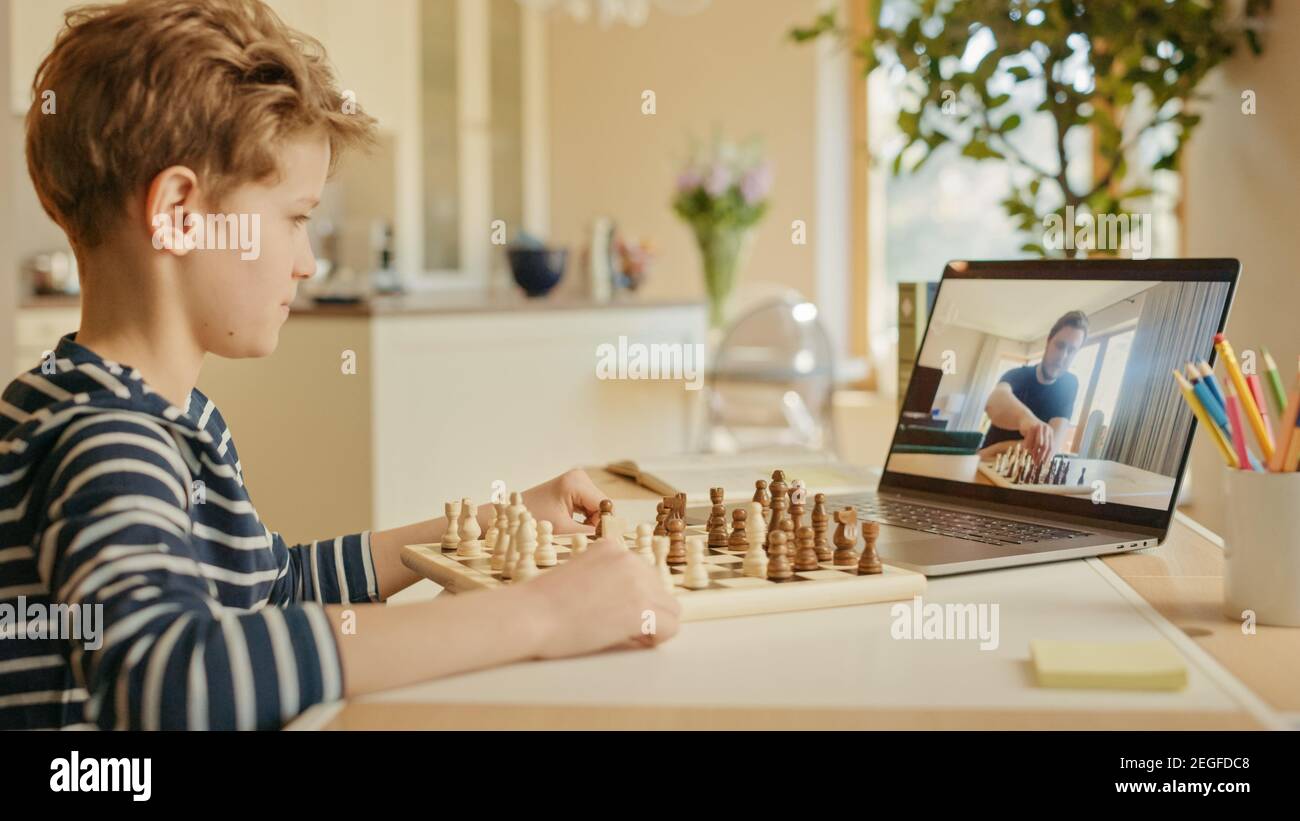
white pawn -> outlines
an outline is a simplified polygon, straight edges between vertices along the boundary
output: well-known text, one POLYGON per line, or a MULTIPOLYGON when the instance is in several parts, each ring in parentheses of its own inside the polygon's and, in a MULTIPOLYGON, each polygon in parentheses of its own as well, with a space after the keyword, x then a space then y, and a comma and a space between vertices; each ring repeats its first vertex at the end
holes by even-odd
POLYGON ((652 544, 654 524, 644 522, 637 525, 633 552, 640 556, 650 564, 654 564, 654 556, 652 544))
POLYGON ((687 538, 687 563, 684 575, 683 586, 691 590, 703 589, 709 587, 709 578, 708 569, 704 561, 706 541, 706 536, 697 535, 687 538))
POLYGON ((505 573, 511 546, 511 537, 507 521, 499 526, 491 560, 490 566, 493 571, 502 572, 504 578, 509 578, 505 573))
POLYGON ((544 520, 538 523, 538 543, 534 554, 535 562, 538 567, 551 567, 557 565, 557 557, 553 540, 553 524, 549 521, 544 520))
POLYGON ((457 549, 461 540, 459 534, 459 517, 462 504, 458 501, 445 503, 445 517, 447 525, 442 540, 442 548, 457 549))
POLYGON ((537 542, 537 529, 535 521, 528 515, 521 524, 519 529, 520 539, 519 553, 512 577, 513 581, 522 582, 530 580, 539 574, 538 566, 535 561, 535 553, 537 542))
POLYGON ((574 533, 571 538, 571 553, 575 556, 580 555, 587 550, 588 540, 587 534, 583 533, 574 533))
MULTIPOLYGON (((763 547, 765 535, 761 526, 755 529, 747 529, 748 548, 743 561, 742 571, 744 576, 767 579, 768 557, 763 547)), ((762 507, 757 503, 753 504, 757 507, 762 507)), ((761 525, 761 512, 759 519, 761 525)))
POLYGON ((763 505, 758 502, 751 502, 746 522, 746 535, 752 542, 753 536, 757 535, 759 545, 765 544, 768 526, 763 515, 763 505))
POLYGON ((670 536, 653 536, 652 540, 655 563, 660 576, 661 581, 668 592, 673 593, 674 585, 671 571, 667 563, 667 557, 670 550, 670 536))
POLYGON ((486 548, 490 553, 495 553, 495 547, 501 526, 501 521, 504 514, 505 503, 494 503, 493 506, 495 512, 491 522, 484 536, 484 540, 486 548))
POLYGON ((461 502, 459 534, 462 539, 456 556, 467 558, 480 558, 483 554, 483 543, 480 539, 482 532, 477 520, 477 509, 471 499, 465 497, 461 502))

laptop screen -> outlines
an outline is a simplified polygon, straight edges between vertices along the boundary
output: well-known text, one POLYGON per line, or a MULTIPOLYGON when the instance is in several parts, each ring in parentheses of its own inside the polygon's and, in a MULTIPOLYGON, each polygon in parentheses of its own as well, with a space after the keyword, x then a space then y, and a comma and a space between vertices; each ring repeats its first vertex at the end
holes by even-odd
MULTIPOLYGON (((1033 268, 1017 263, 1017 276, 1000 276, 994 263, 955 263, 940 285, 900 414, 882 484, 949 492, 1116 522, 1163 527, 1171 513, 1195 421, 1171 372, 1213 360, 1213 336, 1222 329, 1236 273, 1235 262, 1223 277, 1193 272, 1181 280, 1174 260, 1160 262, 1151 279, 1141 279, 1143 263, 1131 262, 1123 275, 1114 263, 1052 263, 1053 273, 1033 276, 1033 268)), ((1191 270, 1203 261, 1185 261, 1191 270)))

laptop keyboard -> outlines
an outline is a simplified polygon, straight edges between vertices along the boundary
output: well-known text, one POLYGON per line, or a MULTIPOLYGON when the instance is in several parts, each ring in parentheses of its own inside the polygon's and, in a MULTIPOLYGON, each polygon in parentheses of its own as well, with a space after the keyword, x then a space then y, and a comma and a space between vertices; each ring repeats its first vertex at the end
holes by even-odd
POLYGON ((836 500, 837 503, 847 502, 857 509, 860 515, 883 524, 995 545, 1017 545, 1090 536, 1088 532, 1059 528, 1002 518, 915 504, 873 496, 836 500))

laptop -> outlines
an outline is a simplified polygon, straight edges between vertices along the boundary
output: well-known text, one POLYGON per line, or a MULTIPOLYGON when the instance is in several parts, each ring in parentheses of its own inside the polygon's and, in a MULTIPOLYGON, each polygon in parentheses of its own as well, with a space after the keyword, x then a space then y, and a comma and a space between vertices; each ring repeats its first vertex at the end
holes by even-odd
POLYGON ((1172 519, 1196 424, 1170 372, 1190 362, 1214 362, 1213 335, 1223 330, 1241 267, 1235 259, 954 261, 944 271, 877 491, 868 494, 827 496, 827 508, 855 507, 859 517, 881 524, 877 548, 884 562, 934 576, 1116 553, 1161 544, 1172 519))

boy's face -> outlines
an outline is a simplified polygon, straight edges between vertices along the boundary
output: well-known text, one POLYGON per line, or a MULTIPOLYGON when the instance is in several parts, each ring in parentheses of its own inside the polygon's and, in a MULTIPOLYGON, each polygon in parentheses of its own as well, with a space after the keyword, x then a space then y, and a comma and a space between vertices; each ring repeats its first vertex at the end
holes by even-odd
POLYGON ((319 200, 328 172, 330 147, 325 136, 310 135, 284 141, 279 152, 280 175, 269 181, 241 185, 225 196, 218 213, 204 215, 203 244, 181 258, 181 289, 196 340, 204 350, 228 358, 259 357, 273 353, 299 281, 313 275, 316 265, 307 230, 307 220, 319 200))

